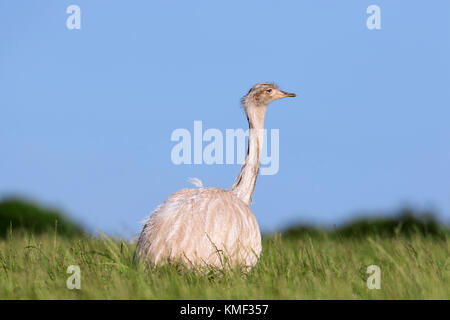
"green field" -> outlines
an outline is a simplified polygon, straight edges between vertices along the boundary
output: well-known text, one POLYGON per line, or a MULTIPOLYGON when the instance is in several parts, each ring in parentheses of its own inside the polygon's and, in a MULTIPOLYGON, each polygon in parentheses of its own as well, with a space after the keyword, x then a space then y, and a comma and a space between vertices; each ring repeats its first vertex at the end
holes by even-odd
POLYGON ((450 299, 450 230, 433 218, 433 213, 404 209, 394 214, 354 220, 333 229, 326 229, 302 225, 292 226, 281 234, 264 236, 261 258, 256 267, 249 272, 242 270, 190 270, 181 265, 171 265, 150 269, 146 268, 145 263, 133 261, 135 244, 101 235, 97 237, 90 235, 60 212, 22 199, 6 199, 0 202, 0 299, 347 299, 450 299), (377 265, 381 271, 381 289, 367 289, 367 268, 371 265, 377 265), (81 274, 81 289, 68 290, 66 282, 71 275, 67 273, 68 266, 79 266, 81 274))
POLYGON ((342 237, 325 234, 313 236, 306 234, 295 237, 272 236, 264 238, 262 256, 257 266, 248 274, 235 270, 225 272, 213 271, 203 273, 187 270, 181 266, 166 266, 145 272, 143 263, 133 264, 134 245, 118 239, 111 239, 105 236, 98 238, 87 236, 65 237, 49 232, 35 236, 25 232, 11 230, 4 239, 0 239, 0 299, 450 299, 450 246, 448 235, 438 238, 421 234, 395 237, 368 236, 364 237, 342 237), (81 272, 81 289, 67 290, 66 281, 69 276, 66 272, 69 265, 79 265, 81 272), (366 272, 368 265, 378 265, 381 269, 381 289, 367 289, 366 281, 369 276, 366 272))

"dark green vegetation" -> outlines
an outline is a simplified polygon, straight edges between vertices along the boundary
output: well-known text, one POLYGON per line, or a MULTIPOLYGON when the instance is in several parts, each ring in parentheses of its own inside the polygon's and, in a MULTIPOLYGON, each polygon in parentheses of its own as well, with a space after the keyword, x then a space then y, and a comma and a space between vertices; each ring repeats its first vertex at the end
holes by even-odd
MULTIPOLYGON (((47 219, 48 224, 45 228, 37 229, 35 224, 30 224, 32 232, 23 225, 18 229, 7 227, 6 237, 0 240, 0 299, 450 299, 450 239, 448 231, 428 218, 419 218, 409 214, 390 219, 359 221, 330 231, 311 228, 294 228, 283 234, 264 236, 261 258, 257 266, 247 273, 238 269, 225 271, 211 270, 200 272, 180 266, 164 266, 146 271, 143 262, 133 263, 135 244, 101 235, 100 238, 79 234, 80 230, 72 233, 54 232, 54 215, 47 219), (366 283, 368 276, 367 267, 371 265, 378 265, 381 270, 381 290, 369 290, 366 283), (66 269, 71 265, 78 265, 81 271, 81 290, 70 290, 65 286, 69 275, 66 269)), ((35 211, 25 206, 31 212, 43 213, 42 209, 35 211)), ((2 203, 0 208, 15 208, 2 203)))
POLYGON ((385 238, 400 236, 407 237, 420 235, 443 239, 449 235, 450 230, 435 219, 435 214, 428 211, 415 211, 408 208, 404 208, 387 216, 370 214, 365 216, 373 216, 373 218, 360 218, 338 227, 331 229, 318 228, 311 226, 303 226, 303 225, 291 227, 282 234, 288 238, 295 238, 301 236, 308 235, 313 237, 328 236, 342 238, 358 238, 376 235, 385 238))
POLYGON ((3 238, 7 236, 8 232, 12 232, 12 230, 20 230, 29 232, 35 234, 35 235, 52 231, 57 233, 62 236, 80 236, 83 232, 82 228, 67 218, 61 213, 54 209, 44 208, 32 202, 15 198, 9 198, 0 202, 0 238, 3 238))

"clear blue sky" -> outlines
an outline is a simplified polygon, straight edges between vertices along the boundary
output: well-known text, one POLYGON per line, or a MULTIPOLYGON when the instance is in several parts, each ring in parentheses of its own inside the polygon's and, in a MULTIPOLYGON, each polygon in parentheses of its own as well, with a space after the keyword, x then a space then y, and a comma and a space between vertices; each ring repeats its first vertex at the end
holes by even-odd
POLYGON ((188 177, 198 177, 208 186, 230 188, 240 169, 240 165, 173 165, 170 158, 172 131, 177 128, 193 129, 193 120, 202 120, 204 128, 246 128, 246 120, 238 101, 255 82, 276 81, 283 89, 299 93, 298 98, 272 103, 266 119, 266 127, 280 129, 280 169, 278 174, 258 178, 252 209, 264 231, 282 227, 294 221, 319 223, 329 225, 345 221, 361 210, 391 210, 408 203, 419 208, 435 208, 444 221, 450 221, 450 1, 316 1, 157 1, 47 0, 37 1, 1 0, 0 6, 0 196, 21 195, 61 208, 93 230, 130 235, 140 232, 139 222, 172 193, 189 185, 188 177), (71 3, 81 7, 81 30, 67 30, 66 9, 71 3), (381 7, 381 30, 368 30, 366 9, 371 3, 381 7))

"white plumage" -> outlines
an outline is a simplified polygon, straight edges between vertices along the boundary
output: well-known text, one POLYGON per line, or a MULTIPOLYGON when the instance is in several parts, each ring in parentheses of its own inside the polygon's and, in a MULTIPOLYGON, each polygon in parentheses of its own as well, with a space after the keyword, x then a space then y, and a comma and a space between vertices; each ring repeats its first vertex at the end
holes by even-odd
POLYGON ((219 268, 239 266, 250 268, 257 263, 261 250, 261 235, 256 219, 250 209, 251 199, 255 185, 260 163, 259 159, 263 143, 263 135, 264 119, 268 104, 273 100, 296 95, 281 91, 274 83, 262 83, 254 86, 243 99, 243 105, 246 112, 250 128, 248 150, 245 162, 237 179, 231 190, 226 190, 215 188, 204 188, 200 180, 194 178, 190 181, 199 188, 191 189, 183 189, 173 194, 161 205, 154 212, 146 221, 138 241, 137 251, 140 256, 148 259, 155 265, 169 262, 182 261, 188 266, 211 266, 219 268))

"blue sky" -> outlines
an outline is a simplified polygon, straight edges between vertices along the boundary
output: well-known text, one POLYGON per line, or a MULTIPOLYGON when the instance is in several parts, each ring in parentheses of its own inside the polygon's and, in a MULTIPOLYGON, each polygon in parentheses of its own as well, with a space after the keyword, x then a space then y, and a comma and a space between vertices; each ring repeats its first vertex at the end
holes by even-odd
POLYGON ((21 195, 62 209, 91 229, 131 236, 140 231, 140 221, 173 192, 189 186, 188 177, 198 177, 208 186, 230 188, 240 169, 240 165, 173 165, 170 156, 174 142, 170 141, 172 130, 179 128, 193 129, 194 120, 202 120, 204 128, 246 128, 246 119, 238 102, 255 82, 276 81, 282 89, 298 93, 298 98, 272 103, 267 114, 266 127, 280 129, 280 171, 275 175, 258 177, 252 208, 263 230, 272 230, 296 221, 330 225, 348 220, 360 211, 392 210, 407 204, 420 208, 434 208, 444 221, 450 221, 450 1, 443 1, 189 1, 35 1, 1 0, 0 6, 0 196, 21 195), (381 30, 368 30, 366 8, 373 3, 381 7, 381 30), (81 30, 68 30, 66 9, 71 3, 81 7, 81 30))

